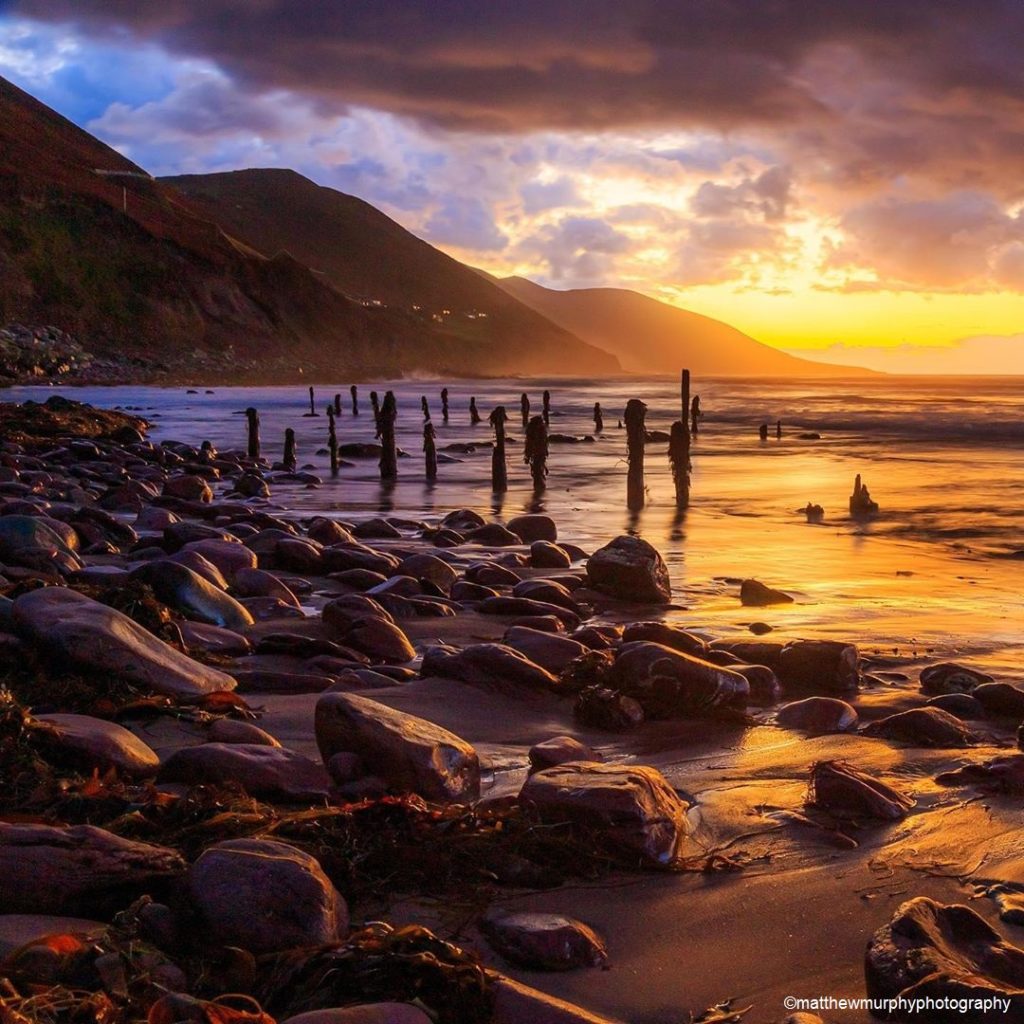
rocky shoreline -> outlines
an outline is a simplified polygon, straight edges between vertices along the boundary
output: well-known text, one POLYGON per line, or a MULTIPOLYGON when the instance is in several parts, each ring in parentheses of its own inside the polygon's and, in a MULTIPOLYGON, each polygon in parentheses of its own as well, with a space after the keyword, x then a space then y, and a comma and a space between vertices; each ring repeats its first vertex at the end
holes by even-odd
MULTIPOLYGON (((56 399, 0 408, 0 772, 0 1014, 5 1022, 162 1022, 586 1024, 610 1019, 552 994, 552 978, 610 974, 631 955, 622 938, 587 921, 594 897, 581 896, 579 917, 554 906, 575 888, 657 879, 727 879, 778 863, 820 864, 840 850, 859 868, 905 841, 920 849, 951 794, 980 792, 997 805, 988 824, 1013 815, 1024 774, 1024 755, 1008 751, 1024 713, 1024 691, 960 664, 924 665, 916 691, 898 659, 865 656, 853 642, 772 639, 766 623, 744 636, 711 636, 665 623, 673 586, 659 552, 638 537, 619 536, 592 553, 568 543, 550 517, 531 513, 498 523, 458 508, 436 522, 317 516, 299 520, 274 503, 275 489, 319 484, 315 474, 180 441, 148 442, 145 420, 56 399), (795 753, 724 769, 719 760, 755 729, 795 738, 795 753), (507 905, 520 897, 552 901, 539 912, 507 905)), ((861 983, 870 994, 1009 998, 1012 1011, 972 1019, 1024 1020, 1024 955, 968 907, 949 906, 910 886, 871 939, 861 983)), ((1020 917, 1024 877, 1013 857, 983 887, 1004 922, 1020 917)), ((745 1008, 711 1001, 684 1009, 702 1021, 741 1020, 745 1008)), ((747 580, 743 601, 768 608, 786 595, 747 580)), ((746 1020, 783 1020, 768 1004, 746 1020)), ((784 965, 787 950, 772 949, 768 970, 784 965)))

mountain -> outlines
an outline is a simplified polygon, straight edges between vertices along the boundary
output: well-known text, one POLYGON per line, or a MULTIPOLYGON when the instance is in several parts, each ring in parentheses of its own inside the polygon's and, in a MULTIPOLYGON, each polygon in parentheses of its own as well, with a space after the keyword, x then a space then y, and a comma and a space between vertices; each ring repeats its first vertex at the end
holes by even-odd
POLYGON ((756 376, 833 377, 872 373, 862 369, 825 364, 799 358, 777 350, 754 339, 726 323, 670 305, 631 290, 604 288, 559 291, 547 288, 520 277, 493 279, 507 292, 586 341, 618 356, 624 370, 641 373, 675 373, 685 366, 695 374, 713 376, 744 375, 756 376))
POLYGON ((324 281, 349 298, 416 317, 429 324, 443 323, 445 330, 473 345, 487 345, 493 362, 511 373, 585 371, 597 375, 617 372, 618 361, 601 348, 587 345, 480 274, 425 242, 363 200, 317 184, 294 171, 277 169, 249 169, 240 171, 161 178, 161 182, 178 190, 197 208, 239 240, 268 255, 287 253, 314 271, 324 281))
MULTIPOLYGON (((394 375, 412 370, 465 375, 577 372, 582 358, 613 370, 615 361, 528 309, 520 315, 531 336, 489 333, 471 321, 462 322, 463 308, 451 304, 452 315, 437 319, 407 308, 369 305, 345 295, 300 259, 275 247, 269 253, 226 230, 208 209, 145 171, 7 81, 0 79, 0 322, 54 326, 70 333, 96 358, 94 380, 284 381, 394 375)), ((523 308, 509 299, 505 308, 523 308)))

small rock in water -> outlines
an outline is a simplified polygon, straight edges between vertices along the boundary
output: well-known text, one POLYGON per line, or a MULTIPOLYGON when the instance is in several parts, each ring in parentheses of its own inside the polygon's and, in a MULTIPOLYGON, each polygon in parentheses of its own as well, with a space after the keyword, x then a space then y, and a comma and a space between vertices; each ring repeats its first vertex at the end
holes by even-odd
POLYGON ((871 723, 863 729, 863 735, 892 740, 914 746, 941 748, 963 748, 977 742, 977 738, 959 719, 937 707, 922 707, 895 714, 871 723))
POLYGON ((922 692, 931 695, 937 695, 951 693, 970 693, 980 684, 993 682, 993 678, 985 673, 954 663, 940 663, 926 668, 921 671, 919 679, 922 692))
POLYGON ((984 707, 985 711, 993 715, 1015 717, 1019 719, 1024 716, 1024 691, 1006 682, 990 682, 980 684, 973 689, 970 695, 984 707))
POLYGON ((821 697, 810 697, 805 699, 783 705, 777 713, 777 723, 784 728, 795 729, 815 735, 854 731, 858 724, 858 712, 847 702, 835 698, 821 697))
POLYGON ((962 720, 971 720, 983 718, 986 710, 979 701, 969 694, 957 692, 938 695, 929 699, 925 704, 926 707, 937 707, 949 713, 962 720))
POLYGON ((573 709, 574 717, 581 723, 595 728, 616 732, 626 731, 640 724, 644 719, 644 709, 636 700, 610 688, 595 685, 587 687, 580 691, 573 709))
POLYGON ((588 586, 621 600, 642 603, 668 604, 671 600, 671 583, 667 567, 661 555, 651 544, 637 537, 622 534, 590 556, 586 565, 588 586))
POLYGON ((604 943, 592 929, 578 920, 561 915, 497 910, 487 914, 480 922, 481 929, 491 946, 510 963, 529 969, 559 971, 582 967, 605 967, 609 958, 604 943))
POLYGON ((793 597, 781 591, 770 587, 755 579, 745 579, 741 585, 740 592, 741 603, 746 606, 763 607, 778 604, 793 603, 793 597))
POLYGON ((530 773, 573 761, 601 762, 602 758, 591 748, 570 736, 557 736, 536 744, 529 750, 530 773))

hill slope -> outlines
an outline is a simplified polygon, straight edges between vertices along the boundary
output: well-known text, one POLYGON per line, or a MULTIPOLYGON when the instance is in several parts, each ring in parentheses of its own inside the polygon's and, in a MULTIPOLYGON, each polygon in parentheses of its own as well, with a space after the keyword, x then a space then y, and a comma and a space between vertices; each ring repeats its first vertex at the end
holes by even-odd
POLYGON ((394 308, 369 307, 346 297, 288 253, 264 254, 225 231, 201 204, 194 203, 8 82, 0 78, 0 323, 52 324, 75 335, 89 351, 107 363, 107 380, 155 379, 249 381, 331 380, 423 370, 449 374, 557 373, 574 371, 589 347, 553 324, 536 344, 513 346, 394 308))
POLYGON ((510 372, 579 372, 581 365, 596 376, 617 371, 618 361, 601 349, 581 343, 577 338, 475 271, 424 242, 365 201, 316 183, 291 170, 250 169, 212 174, 176 176, 160 179, 180 192, 234 236, 266 254, 289 253, 346 296, 419 317, 473 343, 487 344, 510 372))
POLYGON ((724 375, 831 377, 865 373, 870 371, 813 362, 789 355, 764 344, 721 321, 675 307, 630 290, 603 288, 561 291, 548 289, 520 277, 498 279, 500 286, 547 317, 591 343, 617 355, 624 369, 632 372, 675 373, 685 366, 698 375, 724 375))

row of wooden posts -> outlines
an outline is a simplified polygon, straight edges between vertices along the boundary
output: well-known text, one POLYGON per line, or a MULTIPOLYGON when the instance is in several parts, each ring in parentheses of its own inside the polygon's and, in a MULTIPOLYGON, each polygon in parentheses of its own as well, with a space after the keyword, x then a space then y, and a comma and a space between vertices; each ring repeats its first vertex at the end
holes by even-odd
MULTIPOLYGON (((701 412, 699 395, 690 396, 690 372, 683 369, 681 377, 681 418, 672 424, 668 452, 678 507, 687 507, 690 498, 691 442, 698 434, 701 412)), ((645 501, 644 468, 647 406, 639 399, 629 399, 620 426, 625 425, 627 445, 627 505, 632 511, 642 508, 645 501)), ((548 472, 548 428, 550 424, 550 391, 544 390, 541 414, 530 416, 530 400, 525 392, 521 395, 520 408, 525 435, 523 458, 530 471, 535 490, 543 490, 548 472)), ((379 465, 382 480, 394 480, 398 477, 396 436, 397 406, 394 393, 388 390, 381 402, 375 390, 369 394, 381 450, 379 465)), ((489 421, 495 436, 492 458, 492 489, 499 494, 508 487, 505 425, 508 419, 506 408, 500 404, 490 413, 489 421)), ((424 418, 423 443, 427 479, 434 480, 437 476, 436 437, 427 398, 422 396, 421 407, 424 418)), ((339 470, 339 450, 335 420, 342 415, 342 394, 334 394, 333 402, 326 407, 331 474, 337 477, 339 470)), ((248 437, 247 456, 255 461, 260 458, 260 421, 258 411, 251 407, 246 410, 248 437)), ((282 464, 293 473, 297 466, 295 431, 287 428, 282 464)), ((599 402, 594 404, 595 435, 603 431, 603 411, 599 402)), ((350 389, 352 416, 359 416, 358 388, 353 384, 350 389)), ((443 422, 449 421, 448 388, 440 392, 443 422)), ((474 396, 469 405, 471 424, 477 425, 481 419, 474 396)), ((305 416, 317 417, 313 386, 309 390, 310 411, 305 416)))

